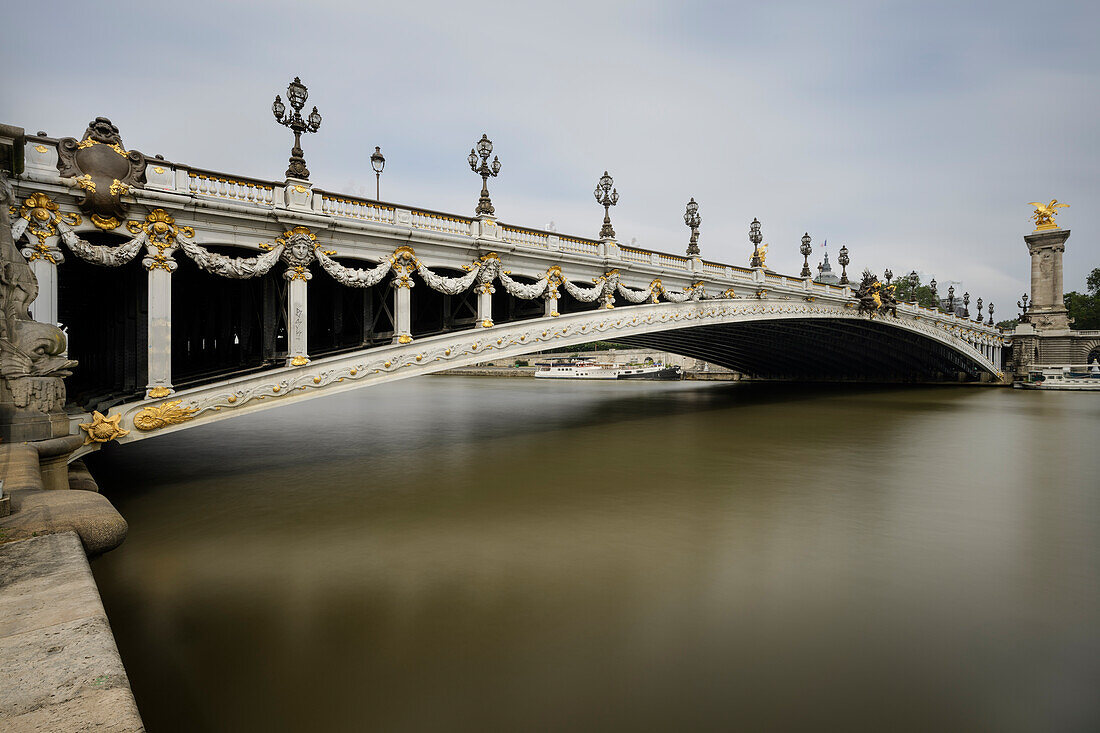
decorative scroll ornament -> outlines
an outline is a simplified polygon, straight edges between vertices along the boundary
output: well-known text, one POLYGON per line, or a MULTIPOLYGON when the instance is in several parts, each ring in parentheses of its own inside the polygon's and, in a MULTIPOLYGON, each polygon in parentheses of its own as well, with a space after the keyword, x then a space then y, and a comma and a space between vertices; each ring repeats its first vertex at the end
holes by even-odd
POLYGON ((186 407, 179 407, 183 400, 175 400, 156 405, 150 405, 145 407, 134 416, 134 426, 143 431, 151 431, 170 425, 182 423, 193 419, 194 413, 198 412, 198 408, 186 407))
POLYGON ((194 229, 190 227, 177 225, 174 218, 164 210, 158 208, 150 212, 143 222, 131 221, 127 222, 127 228, 131 233, 143 235, 149 248, 147 255, 141 263, 149 270, 161 269, 171 273, 177 266, 171 256, 179 241, 179 237, 193 238, 195 234, 194 229))
POLYGON ((642 290, 636 290, 623 285, 621 282, 617 284, 617 293, 628 302, 634 304, 639 304, 645 302, 655 302, 660 292, 661 282, 658 278, 651 282, 649 288, 642 290))
POLYGON ((464 267, 469 271, 465 275, 457 277, 445 277, 434 273, 421 262, 416 259, 415 264, 417 272, 428 286, 437 291, 449 295, 457 295, 468 290, 478 277, 480 270, 477 265, 464 267))
POLYGON ((58 226, 60 230, 62 240, 69 249, 80 258, 93 264, 109 267, 114 267, 126 264, 133 260, 147 246, 147 236, 144 232, 119 246, 93 245, 81 238, 64 222, 59 222, 58 226))
POLYGON ((84 446, 94 443, 106 443, 127 435, 131 431, 121 428, 120 421, 122 416, 120 413, 107 417, 98 411, 92 411, 92 421, 88 423, 82 423, 78 426, 85 432, 84 446))
POLYGON ((388 258, 384 260, 375 267, 367 269, 350 268, 339 264, 325 251, 317 249, 314 253, 320 266, 340 284, 350 287, 366 288, 378 284, 392 268, 392 260, 388 258))
POLYGON ((549 285, 548 277, 544 276, 533 283, 527 284, 518 282, 510 277, 510 272, 502 270, 499 274, 498 278, 507 293, 518 298, 528 300, 535 299, 545 294, 549 285))
MULTIPOLYGON (((234 279, 245 279, 265 275, 278 260, 283 251, 283 246, 279 244, 263 254, 248 258, 242 257, 235 258, 211 252, 195 243, 180 239, 177 242, 181 250, 201 268, 212 274, 234 279)), ((170 266, 175 265, 169 260, 170 266)))
POLYGON ((75 226, 81 223, 81 217, 74 213, 61 213, 57 204, 44 192, 35 192, 25 199, 17 211, 12 207, 11 215, 19 217, 11 227, 12 241, 17 241, 26 233, 37 239, 37 243, 22 250, 22 254, 31 262, 41 259, 56 264, 62 263, 64 258, 60 250, 55 246, 50 246, 46 241, 58 234, 58 225, 67 223, 75 226))
POLYGON ((390 260, 394 274, 393 287, 399 289, 412 288, 415 284, 412 278, 413 273, 417 267, 417 261, 413 248, 407 245, 396 248, 390 260))
POLYGON ((666 300, 673 303, 682 303, 690 300, 694 301, 698 301, 705 298, 705 292, 702 280, 698 281, 681 291, 670 291, 661 286, 661 293, 666 300))
POLYGON ((562 274, 560 266, 554 265, 547 269, 546 275, 547 283, 547 289, 544 295, 545 298, 555 300, 559 299, 559 293, 558 288, 563 286, 565 279, 562 274))
POLYGON ((98 117, 91 122, 79 142, 73 138, 62 138, 58 143, 58 167, 61 177, 74 178, 74 185, 83 190, 85 195, 80 205, 95 226, 104 230, 113 230, 120 225, 125 215, 120 196, 145 183, 145 156, 136 151, 125 151, 117 128, 106 117, 98 117))
POLYGON ((589 289, 579 287, 567 279, 563 278, 563 284, 567 292, 574 298, 581 302, 592 302, 598 299, 602 299, 601 308, 606 309, 614 308, 613 302, 618 283, 619 273, 618 269, 613 269, 601 276, 593 279, 595 286, 589 289))
POLYGON ((1052 199, 1049 204, 1045 204, 1038 202, 1031 202, 1027 204, 1036 207, 1031 217, 1036 223, 1036 227, 1035 231, 1058 229, 1055 219, 1058 213, 1057 209, 1070 207, 1069 205, 1060 203, 1056 199, 1052 199))

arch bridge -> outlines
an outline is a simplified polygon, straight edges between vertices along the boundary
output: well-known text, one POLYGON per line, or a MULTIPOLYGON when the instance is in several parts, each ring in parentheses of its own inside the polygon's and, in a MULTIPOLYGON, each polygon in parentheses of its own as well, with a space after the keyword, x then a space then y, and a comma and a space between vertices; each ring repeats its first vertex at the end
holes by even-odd
POLYGON ((39 292, 31 308, 34 319, 67 327, 69 356, 80 364, 67 380, 73 433, 82 425, 88 440, 83 453, 111 440, 126 443, 297 401, 470 364, 599 340, 656 348, 715 363, 758 378, 812 380, 950 381, 1001 376, 1003 337, 996 327, 905 302, 889 308, 862 308, 853 288, 775 272, 763 266, 743 267, 619 244, 612 233, 596 240, 504 223, 489 213, 468 217, 320 190, 303 178, 271 181, 213 172, 125 149, 116 128, 97 119, 80 139, 25 136, 25 170, 12 181, 11 233, 38 280, 39 292))

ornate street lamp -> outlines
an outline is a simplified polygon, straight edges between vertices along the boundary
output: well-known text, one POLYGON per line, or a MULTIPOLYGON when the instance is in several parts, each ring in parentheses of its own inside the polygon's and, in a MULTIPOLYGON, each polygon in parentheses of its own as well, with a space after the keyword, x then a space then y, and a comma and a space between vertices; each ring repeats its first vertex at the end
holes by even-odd
POLYGON ((933 297, 934 303, 934 308, 939 311, 940 308, 938 295, 937 288, 937 283, 934 278, 930 281, 929 286, 933 297))
POLYGON ((949 286, 948 293, 948 312, 953 315, 955 314, 955 304, 954 289, 953 285, 949 286))
POLYGON ((848 250, 846 246, 841 246, 837 262, 842 265, 842 275, 839 281, 840 286, 850 284, 846 274, 846 267, 850 262, 848 254, 848 250))
POLYGON ((800 252, 804 257, 804 265, 800 274, 801 277, 805 278, 812 277, 812 273, 808 264, 808 256, 812 253, 811 238, 807 231, 801 239, 800 252))
POLYGON ((698 212, 698 205, 692 197, 687 204, 684 218, 685 224, 691 229, 691 234, 687 252, 689 256, 700 255, 700 250, 698 244, 698 229, 701 223, 701 218, 698 212))
POLYGON ((1016 305, 1021 311, 1019 317, 1019 322, 1028 322, 1028 296, 1025 292, 1022 296, 1022 304, 1019 300, 1016 305))
POLYGON ((602 227, 599 235, 600 239, 612 239, 616 236, 612 227, 609 212, 609 207, 616 205, 619 198, 617 190, 612 187, 614 183, 612 178, 606 170, 598 182, 594 192, 595 197, 598 203, 604 207, 605 213, 602 227))
POLYGON ((981 323, 983 319, 982 315, 983 303, 982 298, 978 298, 976 303, 977 313, 977 322, 981 323))
POLYGON ((385 159, 380 150, 380 146, 376 146, 374 152, 370 157, 371 164, 376 176, 376 200, 380 200, 380 175, 384 168, 385 163, 385 159))
POLYGON ((994 310, 994 303, 990 302, 988 305, 988 311, 989 315, 988 319, 987 324, 991 326, 994 325, 994 320, 993 316, 994 310))
POLYGON ((483 184, 478 204, 476 210, 476 215, 493 215, 495 211, 490 199, 487 187, 487 180, 490 176, 495 177, 499 174, 500 166, 499 158, 495 156, 491 165, 487 161, 493 149, 492 143, 484 133, 476 145, 476 151, 472 148, 468 158, 471 170, 482 177, 483 184), (480 156, 480 165, 477 164, 480 156))
POLYGON ((287 127, 294 132, 294 143, 289 161, 289 166, 285 174, 289 178, 308 180, 309 172, 304 159, 300 136, 304 132, 315 133, 319 129, 322 119, 315 105, 310 113, 305 119, 300 114, 308 97, 308 89, 297 76, 287 87, 287 96, 293 111, 290 115, 286 115, 286 107, 278 94, 272 106, 272 111, 278 123, 287 127))
POLYGON ((892 271, 888 267, 884 272, 884 278, 885 276, 887 286, 889 286, 893 277, 892 271))
POLYGON ((754 250, 750 262, 750 267, 763 267, 763 262, 759 250, 759 245, 762 241, 761 224, 755 216, 753 221, 750 225, 749 236, 749 240, 754 246, 754 250))
POLYGON ((968 319, 970 316, 968 308, 970 299, 970 296, 968 292, 964 292, 963 298, 964 310, 962 317, 968 319))
POLYGON ((918 302, 916 290, 917 274, 915 270, 908 275, 909 299, 910 304, 915 304, 918 302))

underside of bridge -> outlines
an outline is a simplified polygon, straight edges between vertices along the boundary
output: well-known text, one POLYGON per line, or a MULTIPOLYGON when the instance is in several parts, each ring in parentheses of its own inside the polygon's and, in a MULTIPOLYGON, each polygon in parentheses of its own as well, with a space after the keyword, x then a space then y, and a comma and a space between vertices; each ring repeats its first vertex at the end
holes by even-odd
POLYGON ((774 321, 700 326, 634 336, 617 337, 615 341, 629 345, 670 352, 716 364, 758 378, 810 381, 858 380, 865 381, 915 382, 955 380, 961 372, 969 379, 978 379, 982 370, 978 365, 949 347, 917 334, 872 320, 830 319, 792 319, 774 321))

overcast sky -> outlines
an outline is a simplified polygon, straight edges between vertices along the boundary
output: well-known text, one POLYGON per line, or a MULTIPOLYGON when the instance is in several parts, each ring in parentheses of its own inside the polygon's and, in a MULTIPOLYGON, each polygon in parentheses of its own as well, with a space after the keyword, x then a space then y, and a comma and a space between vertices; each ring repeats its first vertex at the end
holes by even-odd
POLYGON ((850 248, 853 270, 917 270, 997 303, 997 319, 1012 317, 1031 266, 1021 237, 1032 229, 1027 202, 1055 198, 1071 204, 1058 221, 1073 232, 1065 254, 1065 288, 1083 290, 1086 273, 1100 264, 1100 47, 1100 2, 829 2, 719 3, 477 2, 192 2, 185 3, 33 2, 7 6, 0 120, 55 136, 80 136, 91 117, 104 114, 120 127, 125 146, 172 160, 240 175, 281 179, 292 137, 271 118, 271 99, 299 74, 324 118, 321 130, 303 143, 312 179, 320 187, 373 196, 369 154, 380 144, 387 159, 381 195, 389 201, 471 215, 481 186, 464 159, 482 132, 489 133, 503 168, 489 187, 501 221, 595 238, 603 216, 591 190, 607 168, 622 198, 611 214, 620 241, 658 250, 683 251, 689 239, 682 212, 690 195, 700 203, 703 257, 746 266, 751 252, 746 233, 753 216, 762 220, 770 268, 797 275, 802 232, 813 235, 817 262, 826 238, 832 259, 842 243, 850 248))

